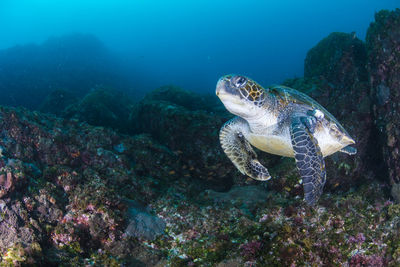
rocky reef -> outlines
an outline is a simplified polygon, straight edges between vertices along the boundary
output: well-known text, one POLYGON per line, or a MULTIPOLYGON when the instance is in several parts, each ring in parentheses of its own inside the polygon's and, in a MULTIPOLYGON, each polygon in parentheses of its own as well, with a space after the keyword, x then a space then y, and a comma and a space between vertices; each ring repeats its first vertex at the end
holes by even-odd
POLYGON ((309 50, 306 56, 304 67, 304 77, 308 78, 319 77, 327 81, 337 87, 345 88, 357 81, 368 81, 368 75, 366 67, 367 53, 364 42, 357 38, 356 33, 349 33, 334 32, 319 42, 316 46, 309 50))
POLYGON ((400 141, 400 134, 399 129, 400 123, 400 110, 399 106, 400 94, 400 9, 394 11, 382 11, 376 14, 375 21, 369 27, 366 40, 368 49, 371 95, 374 101, 373 107, 374 123, 379 135, 378 143, 379 147, 379 151, 384 162, 382 174, 389 177, 390 182, 392 185, 392 195, 400 203, 400 157, 399 151, 400 141))
MULTIPOLYGON (((115 264, 119 261, 108 256, 114 250, 132 246, 139 247, 129 238, 145 236, 144 232, 149 231, 154 232, 151 225, 145 224, 147 230, 143 230, 144 225, 140 224, 133 228, 131 223, 143 220, 145 214, 150 216, 151 211, 148 207, 146 213, 133 210, 145 210, 145 206, 156 199, 160 191, 166 191, 169 183, 175 180, 176 157, 166 148, 156 144, 147 135, 138 135, 134 137, 119 135, 108 129, 90 126, 84 123, 57 119, 53 117, 25 110, 1 108, 1 136, 0 143, 2 154, 0 165, 1 221, 0 226, 2 265, 23 263, 32 264, 39 263, 77 265, 100 261, 104 265, 115 264), (151 159, 147 158, 149 153, 157 153, 151 159), (166 165, 160 167, 160 161, 166 165)), ((153 225, 154 229, 162 228, 159 223, 153 225)))
POLYGON ((308 207, 303 201, 303 191, 293 159, 279 157, 259 152, 260 160, 268 167, 273 178, 267 182, 252 181, 241 175, 223 153, 219 145, 218 132, 223 123, 232 118, 215 96, 200 95, 172 86, 166 86, 153 91, 136 104, 116 91, 98 87, 79 98, 63 90, 53 91, 41 106, 43 113, 20 108, 0 107, 0 266, 218 266, 400 266, 400 219, 398 157, 398 104, 400 60, 400 10, 378 12, 368 31, 366 44, 357 38, 354 33, 332 33, 310 50, 305 59, 305 77, 287 80, 284 84, 307 93, 332 112, 357 141, 358 154, 353 158, 339 153, 326 158, 328 180, 325 192, 315 207, 308 207))
POLYGON ((266 190, 263 184, 247 186, 235 186, 225 192, 208 189, 200 184, 201 179, 185 176, 178 155, 149 136, 144 134, 130 136, 117 133, 110 129, 92 126, 76 120, 68 120, 22 109, 0 108, 1 119, 0 204, 0 231, 1 265, 8 266, 28 265, 121 266, 207 266, 325 265, 376 266, 396 265, 400 263, 400 252, 397 228, 400 208, 386 197, 384 185, 376 182, 364 185, 344 194, 324 194, 316 208, 305 206, 301 197, 292 197, 289 191, 266 190))

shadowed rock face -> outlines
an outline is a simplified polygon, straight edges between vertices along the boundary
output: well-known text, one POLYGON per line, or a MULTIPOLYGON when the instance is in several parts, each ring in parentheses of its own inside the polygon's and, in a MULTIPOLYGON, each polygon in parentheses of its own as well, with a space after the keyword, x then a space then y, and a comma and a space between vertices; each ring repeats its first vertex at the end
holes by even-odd
MULTIPOLYGON (((369 63, 371 94, 374 101, 373 109, 375 117, 375 125, 380 135, 379 144, 383 156, 384 166, 383 170, 387 169, 387 173, 389 177, 391 184, 400 184, 400 155, 399 151, 400 143, 400 105, 399 107, 400 99, 400 8, 394 11, 380 11, 375 16, 375 22, 371 23, 367 33, 367 42, 369 63)), ((395 193, 399 190, 391 191, 397 200, 400 200, 400 195, 395 193)))
POLYGON ((0 104, 15 106, 22 106, 34 109, 38 108, 39 105, 51 91, 61 89, 67 90, 77 96, 81 96, 89 92, 91 88, 100 85, 118 88, 126 87, 128 84, 126 77, 122 77, 120 64, 111 53, 95 36, 80 34, 73 34, 60 37, 52 37, 42 44, 38 45, 33 44, 13 47, 8 49, 0 50, 0 90, 3 94, 0 100, 0 104))
POLYGON ((146 96, 134 109, 131 115, 132 129, 136 132, 142 132, 151 134, 157 141, 171 149, 175 154, 179 156, 181 167, 180 171, 184 177, 198 179, 205 181, 208 185, 215 189, 224 190, 229 189, 233 182, 234 177, 241 176, 234 167, 225 155, 220 146, 218 136, 220 127, 232 116, 225 111, 217 112, 213 112, 219 108, 224 109, 212 96, 202 96, 191 93, 172 87, 164 87, 146 96), (216 106, 210 106, 214 102, 216 106), (201 105, 201 103, 207 103, 207 105, 201 105))
POLYGON ((50 93, 42 103, 40 107, 40 111, 53 114, 59 117, 71 119, 71 118, 86 122, 95 126, 100 126, 109 127, 122 132, 128 132, 128 120, 131 109, 132 103, 129 97, 125 94, 119 91, 112 89, 99 87, 92 90, 80 99, 74 96, 71 92, 63 90, 57 90, 50 93))
POLYGON ((357 82, 367 81, 368 77, 366 67, 366 62, 367 58, 365 45, 361 40, 357 38, 355 33, 348 33, 334 32, 322 40, 314 47, 308 51, 305 61, 304 70, 304 77, 309 78, 321 76, 324 79, 338 87, 346 87, 350 84, 357 82))
POLYGON ((366 67, 367 61, 366 51, 364 43, 353 34, 339 33, 332 33, 308 52, 305 62, 305 78, 286 80, 284 84, 306 93, 318 102, 334 115, 356 141, 355 146, 359 152, 353 157, 340 152, 325 158, 327 171, 327 183, 325 187, 327 190, 336 188, 346 190, 358 183, 363 183, 367 180, 372 178, 373 169, 370 164, 371 160, 370 145, 373 127, 371 109, 371 102, 369 94, 369 87, 366 67))
POLYGON ((40 112, 51 113, 60 117, 64 115, 65 109, 72 105, 76 104, 79 101, 77 97, 74 96, 71 92, 64 90, 56 90, 51 92, 50 92, 43 102, 41 104, 39 108, 40 112))

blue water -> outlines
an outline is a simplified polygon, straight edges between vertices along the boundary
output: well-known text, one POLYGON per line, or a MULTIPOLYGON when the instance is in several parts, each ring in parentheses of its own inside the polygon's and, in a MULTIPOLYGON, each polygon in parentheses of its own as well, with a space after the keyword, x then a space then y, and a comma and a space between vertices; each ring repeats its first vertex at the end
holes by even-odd
POLYGON ((364 39, 369 23, 373 21, 374 13, 381 9, 393 9, 400 6, 399 0, 347 0, 326 1, 316 0, 304 1, 286 0, 264 1, 258 0, 234 1, 200 0, 202 1, 164 0, 125 0, 73 0, 65 1, 43 0, 0 0, 0 50, 19 44, 41 43, 51 36, 59 36, 71 33, 88 33, 96 35, 111 50, 122 58, 135 82, 135 89, 140 90, 150 90, 165 84, 175 84, 187 89, 213 93, 218 76, 229 73, 239 73, 247 75, 264 84, 279 83, 288 78, 303 75, 303 62, 307 51, 319 41, 333 31, 355 32, 359 38, 364 39))

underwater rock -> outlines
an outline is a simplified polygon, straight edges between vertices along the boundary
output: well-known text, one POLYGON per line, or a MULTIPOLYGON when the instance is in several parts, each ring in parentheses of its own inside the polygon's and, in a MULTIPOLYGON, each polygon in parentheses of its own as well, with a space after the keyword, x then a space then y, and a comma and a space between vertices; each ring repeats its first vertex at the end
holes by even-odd
POLYGON ((243 266, 244 263, 243 262, 240 258, 235 258, 237 259, 231 259, 218 263, 217 267, 239 267, 243 266))
POLYGON ((154 140, 147 134, 142 134, 140 135, 136 135, 128 139, 123 143, 124 151, 119 153, 126 155, 126 156, 134 167, 135 173, 140 176, 146 176, 156 178, 159 182, 159 187, 161 188, 168 185, 168 183, 181 177, 181 167, 179 164, 179 157, 166 147, 161 145, 154 140))
POLYGON ((163 101, 170 102, 183 107, 189 110, 194 111, 198 110, 215 111, 223 111, 223 107, 218 99, 213 95, 200 94, 184 90, 182 88, 170 85, 171 86, 163 86, 157 89, 152 91, 145 95, 144 100, 155 101, 163 101))
MULTIPOLYGON (((253 208, 249 213, 238 202, 228 206, 222 202, 207 202, 202 204, 197 201, 172 197, 174 188, 158 202, 161 212, 157 213, 167 222, 167 236, 160 237, 161 241, 155 243, 164 245, 170 256, 168 261, 173 266, 232 266, 263 266, 330 266, 349 266, 350 262, 358 266, 382 266, 381 262, 385 266, 397 266, 399 262, 399 238, 398 231, 400 206, 386 200, 383 184, 367 183, 350 192, 331 194, 323 194, 318 204, 312 209, 302 204, 302 198, 287 198, 276 192, 269 192, 268 197, 254 203, 253 208)), ((232 194, 231 201, 236 201, 232 194)))
POLYGON ((27 179, 29 179, 26 174, 25 169, 22 162, 18 160, 11 159, 5 160, 3 159, 1 163, 2 167, 0 167, 0 199, 5 196, 9 195, 11 193, 16 190, 22 190, 24 185, 26 185, 27 179))
POLYGON ((128 120, 132 103, 129 98, 124 93, 111 89, 97 88, 92 90, 80 100, 67 91, 59 90, 52 92, 45 100, 42 104, 40 110, 44 112, 55 114, 57 116, 70 119, 72 118, 83 121, 95 126, 102 126, 111 128, 126 133, 128 130, 128 120))
POLYGON ((8 266, 16 266, 19 262, 31 263, 35 262, 34 258, 41 256, 41 248, 38 242, 42 242, 42 238, 40 232, 35 228, 38 226, 38 222, 34 219, 28 217, 28 213, 21 202, 17 201, 4 200, 0 200, 0 250, 2 257, 0 257, 0 264, 6 266, 5 263, 9 263, 8 266))
POLYGON ((0 90, 3 94, 0 103, 4 105, 22 106, 34 109, 38 108, 40 104, 50 92, 60 88, 71 92, 77 96, 82 96, 98 85, 102 85, 120 89, 130 86, 128 75, 124 75, 121 64, 102 42, 94 36, 89 34, 71 34, 63 36, 50 38, 39 45, 33 44, 16 46, 8 49, 0 50, 0 75, 1 79, 0 86, 0 90))
MULTIPOLYGON (((225 111, 217 112, 208 111, 215 108, 197 106, 195 110, 184 107, 187 106, 196 106, 186 102, 187 98, 194 103, 198 103, 202 102, 201 97, 187 96, 189 94, 173 88, 163 88, 145 97, 134 109, 131 115, 131 126, 134 132, 139 133, 149 133, 155 140, 171 149, 179 158, 180 164, 180 172, 185 177, 197 179, 201 179, 211 188, 218 190, 226 190, 230 188, 234 181, 244 180, 242 175, 237 171, 221 149, 219 142, 219 131, 222 125, 232 116, 225 111), (176 99, 180 99, 185 96, 184 106, 177 104, 174 97, 176 93, 176 99), (150 97, 155 96, 155 101, 150 97)), ((217 104, 216 108, 222 104, 217 104)))
MULTIPOLYGON (((81 265, 85 261, 79 256, 83 251, 89 253, 105 266, 109 266, 122 260, 121 255, 115 255, 112 248, 117 242, 124 241, 132 247, 138 246, 134 238, 126 239, 125 230, 131 222, 128 215, 131 208, 122 200, 128 198, 147 205, 155 200, 168 189, 168 183, 176 179, 179 172, 172 171, 178 169, 176 156, 166 148, 156 143, 146 135, 130 136, 121 135, 109 129, 101 127, 94 127, 76 120, 65 120, 37 112, 31 112, 25 109, 0 107, 0 146, 2 154, 0 161, 0 236, 1 242, 0 253, 13 255, 14 266, 21 262, 42 263, 60 262, 71 265, 76 265, 73 260, 79 258, 81 265), (41 256, 52 250, 55 258, 46 259, 41 256), (115 256, 113 264, 108 261, 115 256)), ((142 215, 140 222, 148 221, 160 225, 162 224, 142 215)), ((0 266, 11 259, 2 257, 0 261, 0 266)))
POLYGON ((70 91, 62 90, 55 90, 57 91, 52 91, 45 99, 40 106, 39 109, 42 112, 55 114, 56 116, 60 117, 64 115, 64 110, 69 106, 77 103, 78 102, 78 98, 73 95, 70 91))
POLYGON ((238 203, 247 207, 254 206, 261 202, 263 202, 267 199, 268 195, 267 190, 260 186, 234 186, 227 192, 218 192, 211 190, 207 190, 202 194, 204 198, 214 201, 216 203, 221 204, 225 203, 229 204, 233 204, 238 203))
POLYGON ((393 197, 396 202, 396 203, 400 203, 400 183, 392 183, 391 192, 392 197, 393 197))
POLYGON ((153 240, 159 235, 163 234, 166 226, 165 222, 160 218, 149 213, 149 210, 132 201, 129 201, 129 206, 128 211, 129 221, 130 221, 125 231, 126 236, 131 236, 148 240, 153 240))
MULTIPOLYGON (((34 203, 35 201, 24 193, 27 189, 28 182, 33 179, 37 178, 37 173, 35 173, 33 165, 25 164, 21 161, 17 159, 7 159, 3 158, 1 161, 0 176, 0 253, 4 256, 0 258, 0 265, 6 262, 16 265, 21 261, 28 263, 33 263, 36 257, 40 256, 41 252, 41 248, 39 244, 43 242, 43 231, 39 226, 39 221, 38 217, 30 215, 41 209, 51 213, 52 209, 42 209, 41 205, 36 211, 34 211, 34 203)), ((62 212, 59 209, 56 213, 56 220, 62 212)))
POLYGON ((308 51, 305 61, 304 68, 304 77, 309 78, 321 76, 328 82, 331 83, 337 87, 342 87, 346 88, 349 84, 356 82, 363 82, 368 81, 368 75, 366 67, 367 59, 367 55, 365 45, 361 40, 357 38, 355 33, 350 33, 334 32, 322 40, 314 47, 308 51))
MULTIPOLYGON (((131 103, 128 97, 121 92, 109 89, 95 89, 86 95, 80 102, 76 108, 76 113, 72 116, 82 121, 85 121, 91 125, 108 127, 125 132, 127 131, 128 119, 130 112, 131 103)), ((65 110, 66 116, 64 117, 70 118, 73 108, 69 109, 65 110)))
POLYGON ((347 190, 352 186, 373 179, 375 170, 373 146, 374 133, 373 128, 373 118, 371 110, 370 88, 367 75, 365 46, 354 34, 338 33, 332 33, 308 52, 305 62, 305 77, 286 80, 284 85, 297 89, 309 95, 336 117, 336 118, 356 141, 357 154, 355 158, 339 152, 326 158, 327 178, 326 189, 336 189, 347 190))
MULTIPOLYGON (((21 241, 27 244, 31 243, 35 239, 35 235, 33 234, 33 230, 28 228, 24 228, 24 222, 19 218, 19 214, 16 214, 15 210, 15 206, 16 202, 12 207, 9 202, 8 205, 4 200, 0 200, 0 210, 1 214, 0 221, 0 247, 5 248, 10 247, 21 241)), ((16 203, 19 205, 22 203, 16 203)))
MULTIPOLYGON (((371 94, 374 100, 373 107, 375 118, 374 123, 378 132, 379 140, 376 140, 378 151, 381 151, 384 164, 381 170, 381 175, 384 176, 386 172, 392 185, 400 183, 400 155, 399 151, 400 143, 400 105, 399 107, 400 99, 400 8, 393 11, 383 10, 375 14, 375 20, 368 29, 366 40, 368 51, 370 78, 370 83, 372 90, 371 94)), ((393 195, 396 200, 400 199, 400 195, 393 195)), ((398 194, 400 190, 392 190, 392 192, 398 194)))

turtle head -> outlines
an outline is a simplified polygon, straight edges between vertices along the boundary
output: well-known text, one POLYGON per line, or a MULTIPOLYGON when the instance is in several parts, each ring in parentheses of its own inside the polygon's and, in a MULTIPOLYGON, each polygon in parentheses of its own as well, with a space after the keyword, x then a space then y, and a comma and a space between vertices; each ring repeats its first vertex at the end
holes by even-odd
POLYGON ((341 125, 337 122, 332 120, 328 124, 328 128, 330 136, 335 140, 336 140, 343 146, 345 146, 355 144, 355 142, 354 140, 341 125))
POLYGON ((229 112, 244 118, 256 116, 260 109, 264 105, 265 99, 265 91, 263 87, 262 87, 254 81, 244 76, 236 75, 227 75, 220 78, 217 84, 216 90, 216 94, 220 99, 229 112))

